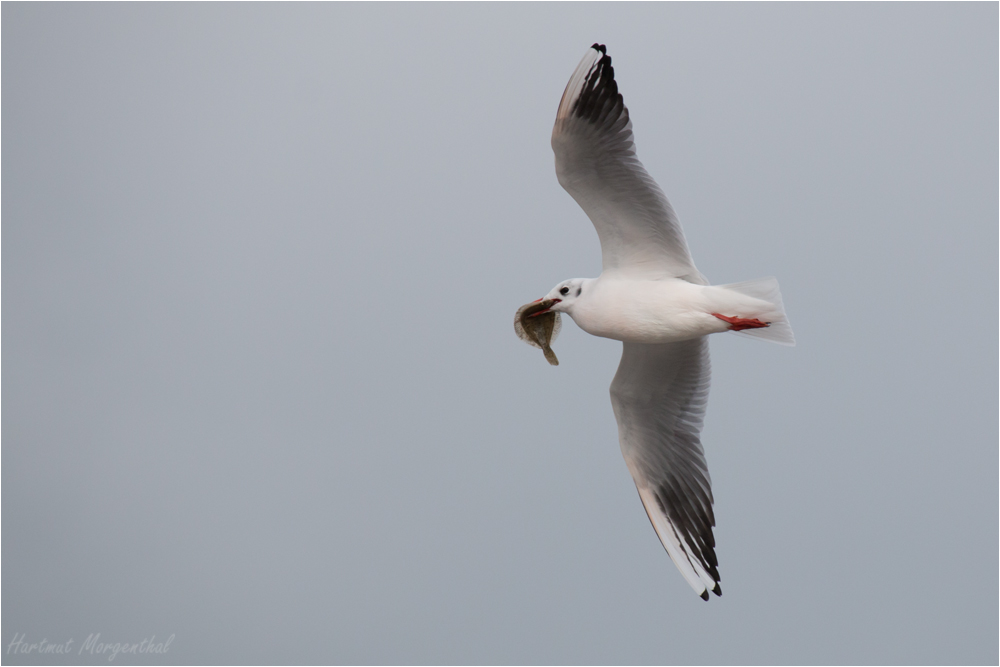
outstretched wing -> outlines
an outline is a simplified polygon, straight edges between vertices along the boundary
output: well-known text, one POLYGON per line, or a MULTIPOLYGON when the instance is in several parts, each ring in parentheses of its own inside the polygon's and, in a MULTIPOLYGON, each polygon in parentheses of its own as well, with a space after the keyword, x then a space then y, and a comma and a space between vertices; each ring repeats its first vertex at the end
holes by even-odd
POLYGON ((636 157, 629 113, 618 90, 610 60, 603 45, 594 44, 587 52, 569 81, 559 105, 552 137, 558 180, 589 216, 597 230, 602 248, 603 270, 652 279, 668 277, 682 278, 698 284, 708 284, 695 267, 675 213, 662 191, 636 157))
POLYGON ((650 520, 667 552, 688 583, 707 601, 709 589, 721 596, 713 530, 715 523, 710 479, 700 437, 710 384, 710 365, 707 336, 692 340, 654 345, 624 343, 622 359, 610 389, 612 405, 618 424, 621 449, 650 520))

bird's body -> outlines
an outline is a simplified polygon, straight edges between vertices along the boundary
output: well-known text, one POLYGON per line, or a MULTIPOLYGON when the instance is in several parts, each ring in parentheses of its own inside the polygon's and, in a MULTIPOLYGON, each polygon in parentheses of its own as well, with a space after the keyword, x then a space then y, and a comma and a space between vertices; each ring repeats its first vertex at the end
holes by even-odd
POLYGON ((552 137, 558 180, 590 217, 601 241, 603 270, 599 278, 564 280, 522 314, 528 317, 565 312, 587 333, 624 342, 622 359, 611 386, 611 401, 618 425, 621 450, 655 532, 684 578, 703 599, 721 592, 713 531, 715 523, 710 479, 700 439, 709 385, 708 334, 732 331, 791 346, 795 342, 783 308, 777 281, 772 278, 712 287, 695 266, 676 216, 666 197, 636 157, 629 113, 618 90, 610 60, 603 45, 593 44, 574 72, 560 102, 552 137))
POLYGON ((562 311, 571 316, 578 326, 589 334, 630 343, 657 344, 681 341, 730 330, 732 325, 712 314, 721 313, 735 317, 770 322, 780 316, 780 312, 769 302, 720 286, 697 285, 681 279, 671 278, 656 280, 636 279, 604 273, 599 278, 585 281, 579 296, 562 311))

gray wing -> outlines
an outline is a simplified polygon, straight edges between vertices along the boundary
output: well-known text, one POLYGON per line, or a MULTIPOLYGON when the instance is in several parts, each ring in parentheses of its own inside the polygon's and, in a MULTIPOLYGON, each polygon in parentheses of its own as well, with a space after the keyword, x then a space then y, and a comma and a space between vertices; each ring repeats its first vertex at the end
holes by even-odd
POLYGON ((698 284, 708 284, 695 267, 678 220, 668 200, 636 156, 629 113, 618 90, 610 58, 603 45, 594 44, 582 60, 568 83, 560 103, 552 136, 558 180, 589 216, 600 238, 604 271, 654 279, 668 277, 682 278, 698 284))
POLYGON ((707 336, 692 340, 656 345, 624 343, 621 362, 610 389, 612 404, 618 424, 621 449, 650 520, 668 554, 693 589, 707 600, 709 590, 721 595, 713 530, 715 523, 710 479, 700 437, 709 390, 710 368, 707 336))

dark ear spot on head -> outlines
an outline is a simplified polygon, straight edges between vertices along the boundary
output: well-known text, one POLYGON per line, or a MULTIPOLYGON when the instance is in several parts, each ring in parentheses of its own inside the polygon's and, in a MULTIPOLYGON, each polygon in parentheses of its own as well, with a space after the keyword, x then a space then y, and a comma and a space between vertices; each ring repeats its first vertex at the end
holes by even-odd
POLYGON ((582 292, 582 286, 580 287, 578 287, 576 294, 577 297, 579 297, 582 292))

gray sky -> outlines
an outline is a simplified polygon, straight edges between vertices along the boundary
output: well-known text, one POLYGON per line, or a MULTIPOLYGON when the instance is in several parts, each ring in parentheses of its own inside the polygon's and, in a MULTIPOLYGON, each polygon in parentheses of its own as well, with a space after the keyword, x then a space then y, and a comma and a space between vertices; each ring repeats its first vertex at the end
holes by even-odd
MULTIPOLYGON (((64 663, 109 661, 76 651, 91 632, 112 643, 176 636, 162 661, 184 663, 994 663, 998 662, 997 359, 998 135, 997 4, 251 4, 2 4, 3 663, 61 661, 7 653, 12 641, 76 642, 64 663), (577 62, 593 41, 606 43, 634 123, 639 155, 676 207, 700 270, 717 284, 777 275, 799 344, 793 350, 723 335, 712 339, 713 387, 703 437, 715 490, 722 597, 703 604, 682 579, 656 540, 620 454, 608 393, 621 344, 587 336, 566 319, 555 369, 512 333, 513 311, 565 279, 599 274, 600 249, 590 221, 556 182, 549 139, 558 99, 577 62)), ((118 656, 114 662, 155 663, 158 656, 118 656)))

